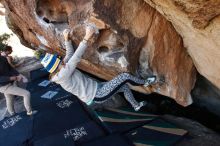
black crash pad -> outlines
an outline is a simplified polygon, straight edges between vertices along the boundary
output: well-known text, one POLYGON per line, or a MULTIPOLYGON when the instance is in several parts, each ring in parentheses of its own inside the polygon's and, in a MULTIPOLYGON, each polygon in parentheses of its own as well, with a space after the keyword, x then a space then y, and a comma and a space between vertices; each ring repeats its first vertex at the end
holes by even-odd
POLYGON ((60 133, 55 135, 49 136, 45 138, 38 140, 34 142, 33 143, 34 146, 71 146, 75 144, 81 144, 87 142, 91 140, 98 139, 106 135, 102 129, 95 123, 91 121, 86 123, 80 124, 76 126, 72 126, 72 128, 67 129, 60 133))
POLYGON ((33 108, 39 110, 37 109, 43 108, 41 107, 49 103, 58 101, 59 100, 64 99, 69 97, 72 99, 70 100, 78 101, 78 98, 70 93, 62 89, 62 87, 58 86, 52 86, 54 87, 49 87, 45 89, 32 93, 31 94, 31 103, 33 108))
POLYGON ((126 140, 123 136, 117 135, 111 135, 103 138, 97 139, 99 140, 92 141, 81 146, 133 146, 133 144, 126 140))
POLYGON ((41 69, 34 70, 30 72, 30 75, 31 81, 37 80, 43 78, 48 78, 49 76, 49 75, 48 71, 44 68, 39 68, 41 69))
POLYGON ((67 129, 71 129, 74 126, 76 126, 82 123, 85 123, 90 121, 90 119, 88 115, 84 110, 81 105, 73 100, 69 99, 64 99, 50 104, 48 104, 42 108, 36 116, 34 116, 33 136, 33 140, 35 141, 44 137, 58 133, 59 133, 67 129))
POLYGON ((27 91, 28 89, 31 93, 36 92, 40 90, 42 90, 50 87, 57 86, 58 86, 58 85, 48 80, 48 78, 43 78, 36 80, 28 83, 27 86, 27 91))
POLYGON ((75 144, 73 140, 74 139, 68 139, 64 138, 63 133, 57 133, 59 134, 52 135, 42 139, 36 141, 31 144, 31 146, 75 146, 75 144))
POLYGON ((165 121, 161 119, 157 119, 143 126, 132 131, 125 135, 132 141, 133 141, 134 145, 138 146, 140 145, 144 145, 163 146, 169 146, 174 144, 184 136, 187 132, 186 130, 181 129, 176 126, 165 121))

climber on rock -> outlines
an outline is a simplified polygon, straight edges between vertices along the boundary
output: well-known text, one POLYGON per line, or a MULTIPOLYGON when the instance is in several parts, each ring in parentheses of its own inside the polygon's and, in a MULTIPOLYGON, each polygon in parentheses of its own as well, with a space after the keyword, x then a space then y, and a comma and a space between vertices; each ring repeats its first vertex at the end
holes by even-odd
POLYGON ((82 73, 76 68, 78 63, 80 62, 81 58, 85 51, 88 46, 88 42, 92 37, 94 33, 98 31, 97 27, 93 24, 88 24, 86 27, 86 33, 83 39, 76 50, 75 53, 69 38, 70 31, 66 29, 63 31, 64 41, 65 39, 66 54, 65 58, 61 61, 61 60, 57 55, 47 54, 41 59, 41 62, 46 69, 51 73, 50 77, 51 81, 55 82, 60 85, 67 91, 77 96, 80 100, 84 102, 88 105, 92 104, 93 102, 97 103, 101 103, 112 97, 115 93, 123 92, 125 97, 127 101, 131 104, 135 111, 137 111, 147 103, 145 101, 139 102, 136 101, 127 83, 134 85, 141 85, 148 86, 156 82, 156 76, 151 76, 144 80, 131 75, 128 73, 123 73, 117 76, 111 80, 107 82, 98 83, 98 82, 88 77, 82 73))

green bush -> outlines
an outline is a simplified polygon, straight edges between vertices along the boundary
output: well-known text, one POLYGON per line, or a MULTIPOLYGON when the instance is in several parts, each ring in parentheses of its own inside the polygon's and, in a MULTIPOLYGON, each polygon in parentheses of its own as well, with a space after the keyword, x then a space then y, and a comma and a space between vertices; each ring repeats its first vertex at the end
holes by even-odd
POLYGON ((0 36, 0 51, 3 51, 4 50, 6 45, 8 45, 7 42, 10 37, 12 34, 9 34, 5 33, 1 35, 0 36))

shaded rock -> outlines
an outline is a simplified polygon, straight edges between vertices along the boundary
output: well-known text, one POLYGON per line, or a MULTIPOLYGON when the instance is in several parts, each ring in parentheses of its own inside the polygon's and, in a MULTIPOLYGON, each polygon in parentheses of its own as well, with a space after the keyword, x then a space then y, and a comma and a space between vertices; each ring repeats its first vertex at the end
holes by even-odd
POLYGON ((170 122, 176 125, 181 128, 186 130, 189 132, 187 136, 175 145, 178 146, 193 146, 197 145, 202 146, 219 146, 220 135, 219 135, 213 131, 205 127, 199 123, 195 121, 192 121, 192 120, 180 117, 177 117, 169 115, 166 115, 162 117, 169 122, 170 122))
POLYGON ((219 110, 220 104, 220 90, 218 88, 205 78, 201 76, 198 76, 198 79, 195 85, 195 87, 192 92, 193 100, 194 98, 195 103, 201 107, 205 107, 206 108, 210 111, 214 113, 219 116, 220 116, 220 108, 219 110))
POLYGON ((112 78, 121 72, 130 72, 135 74, 138 68, 141 70, 141 76, 145 77, 154 74, 164 79, 165 83, 156 85, 148 88, 140 87, 131 87, 136 90, 147 94, 154 92, 168 96, 174 99, 180 104, 185 106, 192 103, 190 92, 194 85, 196 78, 196 71, 192 61, 183 45, 181 37, 177 33, 174 28, 164 17, 142 0, 75 0, 73 1, 69 0, 65 1, 57 0, 42 0, 16 1, 4 0, 3 3, 7 12, 8 23, 11 29, 19 36, 23 44, 37 48, 41 46, 49 52, 55 52, 61 55, 65 54, 63 39, 61 32, 66 28, 72 28, 72 34, 71 39, 76 47, 82 39, 84 34, 84 21, 87 20, 96 24, 101 29, 100 34, 96 41, 92 40, 90 45, 81 62, 78 67, 83 70, 102 78, 108 80, 112 78))

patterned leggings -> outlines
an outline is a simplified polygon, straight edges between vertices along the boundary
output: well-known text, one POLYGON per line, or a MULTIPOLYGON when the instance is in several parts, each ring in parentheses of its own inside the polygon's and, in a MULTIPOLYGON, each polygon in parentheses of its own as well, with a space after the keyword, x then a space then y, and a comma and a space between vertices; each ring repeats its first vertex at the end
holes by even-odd
POLYGON ((144 85, 146 82, 146 80, 143 80, 131 75, 128 73, 122 73, 111 80, 107 82, 103 83, 102 82, 100 87, 99 85, 98 87, 95 98, 94 97, 94 102, 101 103, 108 99, 108 98, 113 97, 111 96, 117 93, 122 92, 123 92, 126 99, 133 107, 135 107, 139 106, 139 104, 135 99, 129 87, 126 83, 129 83, 133 85, 144 85))

